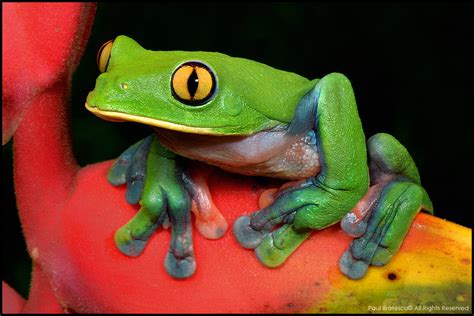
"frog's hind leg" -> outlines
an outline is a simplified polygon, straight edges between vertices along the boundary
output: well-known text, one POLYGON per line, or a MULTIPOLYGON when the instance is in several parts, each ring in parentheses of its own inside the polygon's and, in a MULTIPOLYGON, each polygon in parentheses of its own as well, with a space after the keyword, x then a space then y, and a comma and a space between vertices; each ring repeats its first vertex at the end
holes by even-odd
MULTIPOLYGON (((254 249, 258 259, 267 267, 276 267, 284 263, 289 256, 301 245, 314 229, 322 229, 339 222, 344 215, 357 203, 367 190, 369 182, 365 138, 357 111, 354 94, 348 79, 341 74, 333 73, 321 78, 312 89, 301 99, 295 110, 294 116, 288 130, 289 135, 310 136, 314 133, 314 140, 309 137, 309 143, 315 140, 321 165, 321 172, 282 189, 268 201, 262 204, 267 206, 251 214, 242 216, 235 221, 233 227, 234 236, 242 247, 254 249)), ((300 157, 301 162, 306 159, 300 157)))
POLYGON ((400 247, 407 233, 416 214, 422 209, 432 212, 432 204, 425 190, 421 187, 418 171, 413 160, 405 148, 391 135, 381 133, 373 136, 368 141, 369 167, 371 186, 368 192, 352 211, 345 216, 341 223, 342 228, 350 235, 358 238, 354 240, 341 258, 339 264, 341 271, 350 278, 355 279, 362 278, 366 273, 369 265, 381 266, 387 264, 400 247))

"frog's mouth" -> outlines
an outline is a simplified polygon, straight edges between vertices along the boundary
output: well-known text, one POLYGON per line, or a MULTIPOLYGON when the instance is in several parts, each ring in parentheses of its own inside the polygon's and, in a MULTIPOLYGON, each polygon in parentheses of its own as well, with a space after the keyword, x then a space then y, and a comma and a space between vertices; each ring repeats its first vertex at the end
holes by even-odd
POLYGON ((86 101, 85 105, 86 109, 102 119, 115 122, 135 122, 161 128, 187 133, 207 135, 221 135, 212 128, 197 127, 187 126, 174 123, 146 117, 137 116, 130 114, 119 112, 111 111, 107 111, 101 110, 96 107, 92 107, 86 101))

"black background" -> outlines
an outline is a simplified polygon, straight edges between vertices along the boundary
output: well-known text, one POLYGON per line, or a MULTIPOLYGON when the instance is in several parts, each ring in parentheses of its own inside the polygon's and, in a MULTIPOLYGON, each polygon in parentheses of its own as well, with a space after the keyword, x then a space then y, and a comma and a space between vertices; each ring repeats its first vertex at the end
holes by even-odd
MULTIPOLYGON (((132 37, 145 48, 155 50, 216 51, 265 63, 276 68, 297 73, 311 79, 333 72, 343 72, 352 82, 366 138, 380 131, 392 134, 404 144, 412 155, 420 171, 422 182, 433 202, 437 216, 471 228, 472 179, 472 3, 351 3, 326 4, 322 3, 251 3, 243 4, 169 3, 121 4, 103 3, 99 4, 90 40, 82 61, 74 77, 72 97, 72 120, 74 150, 81 165, 114 158, 132 143, 149 133, 148 128, 130 123, 119 124, 103 121, 86 111, 83 105, 88 91, 93 89, 98 72, 95 62, 96 53, 102 43, 121 34, 132 37)), ((11 142, 2 148, 2 194, 3 216, 2 277, 23 295, 27 295, 31 265, 23 239, 14 200, 11 167, 11 142)))

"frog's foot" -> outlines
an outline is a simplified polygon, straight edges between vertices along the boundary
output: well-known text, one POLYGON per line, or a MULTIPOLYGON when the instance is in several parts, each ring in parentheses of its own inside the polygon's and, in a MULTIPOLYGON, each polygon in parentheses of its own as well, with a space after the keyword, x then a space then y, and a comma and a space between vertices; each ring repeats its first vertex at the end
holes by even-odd
POLYGON ((195 222, 196 227, 200 233, 202 235, 206 238, 211 239, 219 239, 224 235, 228 228, 228 224, 226 220, 212 202, 208 204, 202 204, 194 200, 192 204, 192 212, 196 215, 195 222))
POLYGON ((276 267, 282 264, 298 247, 310 234, 310 229, 297 228, 294 223, 295 216, 297 212, 304 212, 315 207, 311 197, 314 192, 312 179, 308 179, 303 181, 291 182, 285 185, 279 190, 272 189, 264 192, 260 199, 260 205, 265 207, 249 216, 242 216, 235 221, 233 227, 233 231, 237 240, 242 247, 250 249, 255 249, 256 256, 262 263, 268 267, 276 267))
MULTIPOLYGON (((407 233, 416 214, 424 207, 423 203, 426 193, 422 187, 414 183, 405 181, 392 181, 385 185, 380 195, 373 201, 370 213, 363 221, 364 225, 355 225, 359 227, 354 230, 350 225, 343 225, 343 229, 350 234, 362 236, 353 241, 348 249, 344 253, 339 262, 339 266, 342 272, 352 279, 361 279, 366 273, 369 265, 380 266, 387 264, 400 247, 407 233), (353 234, 355 230, 357 234, 353 234)), ((345 222, 349 222, 346 215, 345 222)))
POLYGON ((192 206, 192 210, 196 217, 195 224, 198 230, 205 238, 212 239, 217 239, 222 237, 228 229, 228 223, 213 202, 207 183, 208 177, 212 171, 209 167, 204 167, 204 170, 189 170, 189 174, 184 174, 183 178, 186 189, 190 194, 193 200, 192 206))
POLYGON ((271 232, 271 224, 265 227, 259 228, 252 225, 253 216, 241 216, 234 224, 234 234, 237 240, 242 247, 251 249, 255 249, 255 254, 261 263, 268 267, 277 267, 285 262, 286 260, 311 233, 308 231, 295 231, 293 224, 285 224, 271 232))
POLYGON ((142 206, 138 213, 125 225, 115 232, 115 242, 120 251, 126 255, 131 256, 138 256, 143 252, 148 240, 154 231, 161 225, 171 227, 171 240, 168 252, 164 262, 167 273, 173 277, 179 279, 186 278, 192 275, 196 269, 196 263, 193 249, 192 236, 192 230, 190 210, 190 199, 186 192, 179 187, 173 188, 168 187, 166 191, 162 190, 154 191, 148 195, 146 188, 140 203, 142 206))
POLYGON ((126 255, 134 257, 138 256, 143 252, 148 240, 154 231, 165 222, 167 215, 165 202, 166 198, 161 190, 159 190, 158 194, 144 194, 140 202, 141 206, 140 210, 137 213, 128 223, 116 231, 114 238, 116 244, 120 251, 126 255))
POLYGON ((262 193, 259 198, 259 208, 262 209, 267 207, 271 205, 279 195, 283 194, 285 190, 286 189, 294 187, 294 188, 298 188, 298 186, 302 185, 308 180, 295 180, 293 181, 289 181, 281 185, 279 189, 275 188, 268 189, 263 192, 262 193))
MULTIPOLYGON (((108 174, 108 180, 112 185, 118 186, 127 183, 126 198, 127 202, 131 204, 137 204, 141 199, 145 182, 146 164, 148 153, 154 137, 151 135, 131 146, 118 157, 112 166, 108 174)), ((161 206, 148 199, 146 205, 142 207, 133 220, 126 225, 117 230, 114 237, 117 246, 121 252, 129 256, 135 257, 140 255, 145 247, 148 239, 158 226, 164 222, 166 218, 166 213, 161 214, 161 206)))
POLYGON ((190 210, 190 200, 187 194, 183 197, 183 192, 176 192, 178 199, 172 200, 168 199, 169 205, 169 213, 172 236, 172 238, 168 252, 165 261, 165 267, 167 272, 174 278, 181 279, 191 276, 196 271, 196 262, 193 248, 191 215, 190 210))
POLYGON ((356 205, 349 213, 347 213, 341 221, 341 228, 350 236, 355 238, 363 235, 366 230, 367 226, 367 222, 366 220, 370 214, 385 184, 378 183, 377 185, 371 186, 365 195, 356 205))
MULTIPOLYGON (((133 222, 131 221, 117 230, 114 236, 115 243, 121 252, 126 255, 132 257, 137 257, 142 253, 151 235, 159 226, 163 224, 163 219, 158 219, 155 223, 147 224, 151 221, 145 218, 144 212, 140 213, 141 209, 134 218, 133 222)), ((166 213, 161 214, 165 215, 166 213)))
POLYGON ((341 257, 339 263, 340 270, 351 279, 361 279, 366 273, 369 265, 380 266, 387 264, 400 247, 408 231, 415 216, 422 209, 432 211, 432 205, 426 192, 419 184, 419 178, 413 163, 405 148, 392 137, 386 134, 378 134, 369 140, 369 152, 371 181, 373 185, 361 201, 341 220, 341 228, 353 237, 357 237, 341 257))
POLYGON ((126 255, 134 257, 141 254, 154 231, 161 226, 165 228, 171 227, 171 240, 168 253, 164 263, 166 271, 173 277, 179 279, 189 277, 195 272, 196 266, 192 241, 191 208, 191 200, 179 174, 176 163, 171 154, 167 153, 155 138, 151 136, 133 146, 121 155, 112 168, 109 174, 109 181, 116 185, 127 183, 127 191, 126 195, 128 203, 139 202, 141 207, 135 216, 125 225, 116 231, 114 238, 118 249, 126 255))

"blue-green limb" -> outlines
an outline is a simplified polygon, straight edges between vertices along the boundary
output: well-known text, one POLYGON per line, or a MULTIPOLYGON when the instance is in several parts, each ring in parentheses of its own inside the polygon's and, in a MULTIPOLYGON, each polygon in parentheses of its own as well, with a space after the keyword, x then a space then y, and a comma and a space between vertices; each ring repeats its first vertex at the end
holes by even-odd
POLYGON ((351 213, 342 221, 342 228, 352 235, 361 236, 354 240, 342 256, 339 262, 340 270, 351 279, 361 279, 366 273, 369 265, 382 266, 388 263, 400 247, 407 233, 416 214, 421 210, 432 212, 432 205, 427 193, 421 186, 419 175, 414 162, 408 152, 396 139, 389 135, 380 133, 368 140, 369 160, 369 167, 372 185, 382 188, 373 191, 376 193, 368 197, 367 205, 371 209, 366 211, 366 215, 364 219, 350 225, 351 213))
MULTIPOLYGON (((140 148, 147 156, 149 148, 149 144, 152 142, 153 135, 151 135, 137 142, 133 145, 126 149, 114 162, 111 168, 108 173, 108 180, 112 185, 117 186, 127 183, 127 174, 132 163, 132 159, 135 155, 136 151, 140 148)), ((143 169, 142 171, 144 172, 147 170, 143 169)))
POLYGON ((309 128, 315 131, 317 147, 322 168, 320 173, 295 186, 286 189, 278 193, 277 197, 271 205, 250 215, 239 218, 234 224, 234 234, 238 242, 244 247, 254 249, 259 260, 268 267, 280 266, 299 246, 310 234, 313 229, 322 229, 338 222, 357 202, 367 191, 369 181, 366 160, 365 138, 357 111, 355 100, 350 83, 344 75, 333 73, 319 80, 314 88, 306 94, 297 106, 293 121, 287 132, 306 134, 309 128), (306 118, 307 122, 299 121, 306 118))
POLYGON ((129 256, 139 256, 143 251, 150 237, 156 229, 162 226, 171 226, 171 240, 168 252, 164 262, 166 271, 173 277, 178 279, 190 277, 195 271, 196 267, 192 241, 191 210, 191 200, 182 182, 182 172, 176 159, 176 155, 164 148, 154 136, 150 136, 120 157, 125 156, 124 162, 129 162, 127 168, 125 163, 116 164, 111 171, 116 179, 126 180, 127 186, 127 202, 138 200, 141 207, 135 216, 126 224, 116 231, 114 238, 117 246, 121 252, 129 256))

